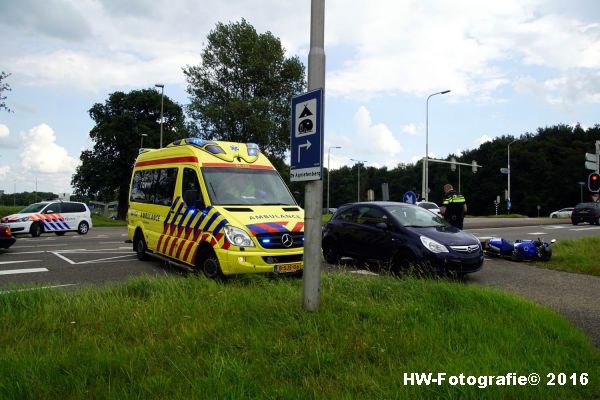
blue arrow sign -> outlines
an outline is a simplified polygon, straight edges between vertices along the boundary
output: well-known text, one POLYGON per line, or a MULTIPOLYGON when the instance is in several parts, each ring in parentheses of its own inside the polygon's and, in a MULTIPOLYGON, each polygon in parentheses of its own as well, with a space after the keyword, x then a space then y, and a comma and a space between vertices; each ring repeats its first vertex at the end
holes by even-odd
POLYGON ((417 200, 417 197, 415 193, 411 191, 407 191, 403 196, 403 202, 411 204, 416 204, 417 200))
POLYGON ((322 180, 323 140, 323 89, 318 89, 293 98, 291 106, 291 136, 290 181, 301 181, 322 180))

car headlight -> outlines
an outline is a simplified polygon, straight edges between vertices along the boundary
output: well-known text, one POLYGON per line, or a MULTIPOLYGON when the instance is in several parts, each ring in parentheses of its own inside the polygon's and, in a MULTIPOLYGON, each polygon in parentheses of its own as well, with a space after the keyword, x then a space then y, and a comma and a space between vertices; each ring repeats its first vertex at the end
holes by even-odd
POLYGON ((29 220, 29 217, 24 217, 17 219, 17 222, 25 222, 29 220))
POLYGON ((225 234, 228 241, 234 245, 242 247, 253 247, 255 246, 249 235, 241 229, 233 226, 227 225, 225 228, 225 234))
POLYGON ((420 239, 423 245, 430 251, 434 253, 445 253, 449 252, 447 248, 443 245, 434 240, 429 238, 425 236, 420 236, 420 239))

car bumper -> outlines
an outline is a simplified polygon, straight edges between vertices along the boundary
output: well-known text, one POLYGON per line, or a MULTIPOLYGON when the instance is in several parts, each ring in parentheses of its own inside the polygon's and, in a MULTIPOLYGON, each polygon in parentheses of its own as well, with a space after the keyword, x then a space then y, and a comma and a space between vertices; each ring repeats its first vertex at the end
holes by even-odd
POLYGON ((9 222, 3 223, 6 225, 10 227, 11 231, 12 234, 19 233, 29 233, 32 221, 27 221, 23 222, 9 222))
POLYGON ((269 251, 238 251, 230 249, 225 250, 219 249, 215 251, 221 265, 221 269, 225 275, 255 273, 291 273, 303 270, 303 248, 297 248, 293 250, 277 252, 269 251))
POLYGON ((428 258, 435 272, 447 272, 464 274, 467 273, 472 273, 478 271, 482 267, 484 260, 483 252, 477 252, 479 253, 469 255, 450 252, 451 253, 442 253, 434 254, 428 258))
POLYGON ((0 237, 0 249, 7 249, 15 243, 16 239, 13 237, 0 237))

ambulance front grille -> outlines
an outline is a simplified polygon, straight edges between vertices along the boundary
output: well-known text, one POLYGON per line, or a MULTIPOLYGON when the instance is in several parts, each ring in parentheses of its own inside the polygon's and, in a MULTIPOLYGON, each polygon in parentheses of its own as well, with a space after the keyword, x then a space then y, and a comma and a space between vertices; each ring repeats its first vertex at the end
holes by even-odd
POLYGON ((263 248, 268 249, 279 249, 298 248, 303 247, 303 240, 304 236, 302 232, 294 233, 291 232, 287 233, 268 233, 260 234, 256 235, 258 241, 263 248), (291 245, 286 246, 284 243, 289 243, 291 238, 291 245), (288 237, 284 235, 290 235, 288 237))

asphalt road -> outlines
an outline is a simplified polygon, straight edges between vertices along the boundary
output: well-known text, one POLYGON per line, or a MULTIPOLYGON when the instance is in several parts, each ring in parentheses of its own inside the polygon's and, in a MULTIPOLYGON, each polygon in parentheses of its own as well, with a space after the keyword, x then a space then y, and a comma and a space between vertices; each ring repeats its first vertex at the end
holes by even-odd
MULTIPOLYGON (((69 233, 61 237, 46 233, 39 238, 19 236, 16 243, 8 250, 0 250, 0 292, 24 286, 77 288, 86 285, 100 286, 143 274, 154 276, 175 275, 186 275, 185 271, 171 267, 157 260, 142 262, 138 260, 132 250, 132 245, 127 240, 126 228, 93 228, 88 235, 69 233)), ((482 270, 467 277, 467 284, 476 284, 504 289, 521 295, 553 309, 562 314, 591 337, 596 346, 600 347, 600 302, 597 297, 600 292, 600 278, 591 276, 541 269, 526 263, 518 263, 497 259, 487 259, 482 270)), ((564 221, 550 221, 545 225, 530 225, 540 220, 517 221, 513 227, 492 226, 507 223, 495 219, 474 223, 474 219, 466 225, 466 230, 481 238, 499 236, 512 240, 541 237, 547 240, 554 239, 559 240, 591 236, 600 236, 600 227, 586 224, 574 226, 564 221)))

